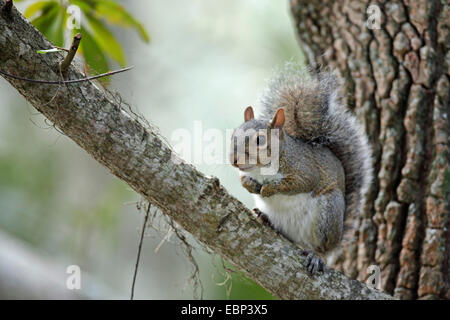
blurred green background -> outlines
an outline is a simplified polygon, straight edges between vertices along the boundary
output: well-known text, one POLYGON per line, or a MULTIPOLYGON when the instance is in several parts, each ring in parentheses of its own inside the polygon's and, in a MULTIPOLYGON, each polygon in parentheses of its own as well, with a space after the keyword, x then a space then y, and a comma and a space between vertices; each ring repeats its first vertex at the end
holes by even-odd
MULTIPOLYGON (((72 298, 76 297, 111 298, 129 298, 143 214, 135 208, 140 197, 125 184, 114 177, 73 142, 57 131, 1 77, 0 82, 1 107, 0 126, 0 298, 72 298), (73 296, 65 287, 66 267, 73 264, 79 265, 82 271, 82 288, 73 296)), ((194 121, 202 121, 203 129, 217 128, 224 131, 240 125, 246 105, 258 106, 258 98, 274 68, 282 66, 286 60, 303 61, 295 36, 287 1, 255 0, 232 0, 224 1, 190 0, 153 1, 134 0, 125 2, 127 9, 150 35, 150 43, 142 42, 142 34, 114 25, 110 30, 122 46, 127 65, 136 66, 133 70, 111 78, 110 89, 116 90, 169 140, 173 131, 179 128, 193 129, 194 121)), ((166 243, 154 254, 166 230, 157 233, 150 228, 146 231, 135 293, 135 299, 181 299, 193 297, 192 286, 188 281, 192 267, 176 244, 166 243)), ((220 259, 205 253, 192 241, 197 248, 195 254, 200 266, 200 274, 206 299, 226 299, 230 282, 218 285, 226 279, 220 259)), ((204 174, 217 176, 228 191, 252 208, 253 202, 249 194, 240 186, 237 172, 228 165, 203 165, 196 165, 204 174)), ((239 274, 232 274, 231 299, 267 299, 271 297, 265 290, 239 274)), ((16 4, 23 13, 32 1, 16 4)), ((107 58, 110 68, 120 68, 113 59, 107 58)))

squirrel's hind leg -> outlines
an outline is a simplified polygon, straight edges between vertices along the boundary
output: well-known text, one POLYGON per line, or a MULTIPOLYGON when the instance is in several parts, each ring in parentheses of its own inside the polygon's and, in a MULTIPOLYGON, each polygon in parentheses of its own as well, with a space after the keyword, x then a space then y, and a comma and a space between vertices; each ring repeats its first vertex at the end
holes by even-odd
POLYGON ((325 264, 322 259, 315 255, 312 251, 308 250, 304 250, 303 253, 307 256, 306 259, 306 267, 308 271, 312 274, 314 274, 320 271, 324 271, 324 266, 325 264))
POLYGON ((307 270, 313 274, 324 269, 325 262, 316 255, 319 254, 324 256, 338 245, 342 237, 343 224, 345 207, 345 203, 343 194, 337 190, 332 192, 318 197, 319 214, 315 215, 315 220, 312 224, 310 230, 311 234, 307 248, 311 248, 313 250, 305 250, 304 253, 307 257, 306 264, 307 270))
POLYGON ((342 238, 344 218, 345 204, 344 196, 341 192, 333 191, 334 192, 319 196, 318 199, 319 213, 315 217, 310 230, 311 234, 309 246, 315 252, 324 255, 337 247, 342 238))

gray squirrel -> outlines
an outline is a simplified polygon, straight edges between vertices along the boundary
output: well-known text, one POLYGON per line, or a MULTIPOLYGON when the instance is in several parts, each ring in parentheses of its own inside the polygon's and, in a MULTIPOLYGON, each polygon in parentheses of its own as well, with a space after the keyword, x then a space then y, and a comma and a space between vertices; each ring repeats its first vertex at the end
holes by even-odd
POLYGON ((242 186, 255 196, 256 211, 261 219, 305 250, 307 268, 312 274, 323 269, 324 263, 322 259, 338 246, 343 236, 346 216, 356 216, 360 213, 363 197, 370 185, 372 174, 371 151, 363 128, 345 104, 341 92, 340 79, 332 72, 319 71, 313 76, 306 70, 289 64, 271 80, 262 98, 263 111, 259 119, 255 119, 252 107, 247 107, 244 113, 244 123, 233 132, 230 159, 231 164, 238 168, 242 186), (273 163, 275 158, 278 162, 278 170, 269 174, 262 174, 262 169, 266 169, 273 163))

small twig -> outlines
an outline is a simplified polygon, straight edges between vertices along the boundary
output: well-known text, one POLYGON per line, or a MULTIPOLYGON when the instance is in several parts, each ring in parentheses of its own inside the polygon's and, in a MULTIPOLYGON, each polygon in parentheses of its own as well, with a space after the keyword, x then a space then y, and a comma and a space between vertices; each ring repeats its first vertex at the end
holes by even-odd
POLYGON ((0 74, 1 74, 14 79, 24 81, 35 83, 48 84, 54 85, 67 84, 83 82, 92 80, 100 78, 127 71, 133 68, 134 67, 128 67, 121 69, 112 71, 94 76, 89 77, 80 79, 67 80, 51 81, 35 79, 31 79, 18 76, 10 74, 4 71, 0 70, 0 74))
POLYGON ((13 6, 13 0, 6 0, 4 6, 2 8, 2 12, 8 15, 10 14, 13 6))
POLYGON ((74 36, 72 44, 68 53, 65 58, 62 62, 60 66, 61 73, 65 74, 69 67, 78 49, 78 47, 82 38, 82 37, 81 33, 78 33, 74 36))
POLYGON ((71 50, 62 47, 54 46, 52 47, 66 52, 69 52, 71 50))
POLYGON ((161 247, 166 241, 170 241, 171 236, 173 231, 171 226, 170 225, 166 235, 160 242, 157 246, 154 251, 155 254, 158 253, 158 252, 161 247))
POLYGON ((133 278, 131 291, 131 295, 130 300, 133 300, 134 295, 134 291, 135 285, 138 269, 141 252, 145 230, 149 214, 151 208, 151 204, 149 203, 148 202, 148 206, 145 217, 144 216, 144 221, 141 233, 136 262, 133 278))

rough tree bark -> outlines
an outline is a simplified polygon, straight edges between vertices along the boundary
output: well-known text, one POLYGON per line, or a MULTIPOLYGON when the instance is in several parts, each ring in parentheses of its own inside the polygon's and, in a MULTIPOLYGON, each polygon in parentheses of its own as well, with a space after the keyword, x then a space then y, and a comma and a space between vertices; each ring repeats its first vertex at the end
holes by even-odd
MULTIPOLYGON (((92 82, 54 86, 17 80, 6 77, 8 81, 39 111, 64 133, 118 177, 130 185, 133 189, 159 208, 202 243, 229 261, 276 296, 285 299, 388 299, 392 297, 380 292, 370 289, 360 282, 350 279, 338 272, 328 268, 324 274, 310 276, 307 272, 299 248, 258 222, 247 208, 225 191, 216 178, 208 178, 186 163, 176 164, 173 160, 171 150, 157 134, 154 128, 145 125, 122 107, 119 99, 112 100, 92 82)), ((59 80, 58 64, 63 60, 63 54, 39 55, 35 50, 51 48, 51 44, 13 8, 11 14, 0 14, 0 70, 27 78, 59 80)), ((69 78, 83 78, 80 68, 71 65, 67 74, 69 78)), ((0 0, 1 7, 6 1, 0 0)))
POLYGON ((330 66, 338 70, 346 81, 348 102, 365 124, 373 149, 376 174, 374 183, 368 195, 364 212, 356 224, 360 226, 349 237, 354 240, 345 245, 335 266, 350 277, 365 281, 369 264, 381 267, 381 283, 384 290, 401 299, 416 299, 450 298, 449 271, 450 230, 449 225, 449 174, 450 42, 450 8, 447 1, 432 0, 374 1, 356 0, 334 1, 291 0, 291 6, 300 41, 312 67, 330 66), (364 24, 368 17, 366 9, 372 4, 378 5, 381 13, 381 28, 370 30, 364 24))

